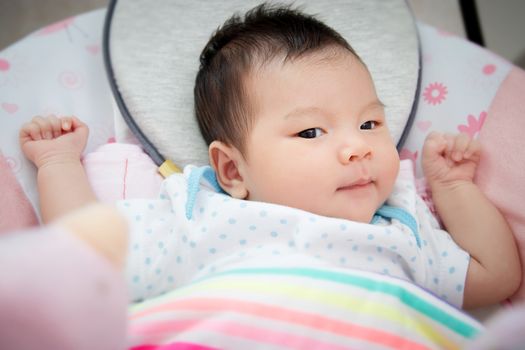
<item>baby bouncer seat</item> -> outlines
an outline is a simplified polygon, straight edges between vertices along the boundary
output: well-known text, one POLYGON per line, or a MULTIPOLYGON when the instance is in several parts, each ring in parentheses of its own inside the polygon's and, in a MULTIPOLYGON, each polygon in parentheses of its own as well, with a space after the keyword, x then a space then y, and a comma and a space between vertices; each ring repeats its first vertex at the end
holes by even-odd
MULTIPOLYGON (((217 1, 195 2, 173 1, 120 0, 111 2, 107 10, 90 13, 38 32, 2 52, 0 58, 12 64, 2 72, 2 114, 10 118, 2 130, 3 163, 23 190, 16 200, 26 200, 38 212, 35 173, 17 148, 15 136, 21 124, 35 114, 75 114, 87 121, 92 131, 85 158, 96 191, 103 187, 98 179, 108 175, 89 165, 98 152, 110 152, 113 143, 132 142, 151 158, 149 166, 166 176, 188 164, 208 164, 206 146, 200 135, 193 113, 193 87, 200 52, 212 32, 231 14, 253 8, 259 1, 217 1), (27 53, 60 51, 47 49, 52 45, 67 50, 60 59, 36 62, 27 53), (39 79, 26 79, 34 71, 39 79)), ((352 1, 333 0, 293 2, 307 13, 314 14, 343 35, 367 64, 387 113, 388 123, 401 155, 414 161, 416 174, 421 175, 419 162, 422 142, 430 131, 466 132, 481 139, 486 146, 489 161, 481 165, 479 181, 507 215, 521 244, 524 235, 522 214, 515 206, 520 200, 515 194, 524 193, 519 181, 520 159, 499 159, 501 150, 523 141, 517 134, 524 127, 515 117, 508 137, 501 141, 500 121, 512 119, 524 104, 515 97, 515 90, 523 86, 523 72, 502 59, 477 46, 416 21, 404 1, 352 1), (451 65, 449 52, 454 52, 455 57, 451 65), (503 163, 511 161, 514 167, 510 168, 503 163)), ((390 278, 356 271, 325 271, 322 279, 312 271, 302 275, 295 270, 286 271, 290 286, 298 290, 321 286, 332 294, 315 294, 324 301, 314 302, 303 295, 296 295, 304 304, 287 308, 290 295, 279 289, 266 302, 265 309, 236 309, 245 299, 221 309, 204 309, 211 314, 206 324, 187 321, 203 310, 191 293, 212 299, 219 284, 255 285, 256 278, 252 275, 214 277, 133 307, 130 325, 131 347, 149 346, 179 348, 189 344, 197 348, 296 347, 361 348, 412 346, 463 347, 484 328, 472 319, 414 286, 390 278), (336 307, 328 301, 335 295, 351 296, 336 307), (375 306, 365 312, 356 306, 366 301, 375 306), (165 333, 157 330, 168 321, 173 325, 165 333), (182 313, 192 315, 185 320, 176 318, 182 313), (336 308, 343 308, 348 315, 340 315, 336 308), (373 285, 376 289, 364 289, 363 284, 373 285), (368 317, 361 325, 359 315, 368 317), (354 282, 340 285, 340 279, 354 282), (231 312, 238 316, 227 319, 231 312)), ((152 196, 158 179, 154 173, 132 180, 134 158, 122 151, 108 168, 127 170, 127 192, 100 190, 99 195, 108 201, 142 195, 146 187, 152 196), (133 194, 133 187, 142 187, 133 194)), ((125 187, 116 171, 110 180, 111 186, 120 189, 125 187)), ((253 288, 252 294, 267 296, 268 290, 253 288)), ((270 285, 275 273, 262 276, 270 285)))

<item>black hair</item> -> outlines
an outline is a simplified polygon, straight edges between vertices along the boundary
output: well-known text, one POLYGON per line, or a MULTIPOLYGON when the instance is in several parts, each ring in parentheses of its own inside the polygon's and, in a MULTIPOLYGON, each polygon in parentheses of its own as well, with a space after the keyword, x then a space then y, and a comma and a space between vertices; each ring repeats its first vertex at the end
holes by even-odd
POLYGON ((247 12, 244 17, 237 15, 232 16, 214 33, 200 55, 200 65, 194 89, 195 111, 201 133, 208 145, 215 139, 234 146, 243 153, 245 138, 253 124, 252 109, 245 87, 244 80, 256 64, 264 65, 281 54, 286 62, 312 53, 330 49, 343 49, 359 58, 347 41, 337 32, 312 16, 286 5, 271 5, 264 3, 247 12))

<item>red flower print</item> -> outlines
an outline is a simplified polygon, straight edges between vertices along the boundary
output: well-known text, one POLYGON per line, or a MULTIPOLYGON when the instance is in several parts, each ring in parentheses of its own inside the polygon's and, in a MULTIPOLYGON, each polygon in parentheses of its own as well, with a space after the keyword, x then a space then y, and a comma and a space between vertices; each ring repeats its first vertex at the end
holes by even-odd
POLYGON ((486 118, 487 114, 485 111, 482 111, 477 119, 472 115, 468 115, 467 120, 467 125, 462 124, 457 127, 459 131, 459 132, 468 134, 471 138, 473 138, 478 134, 482 127, 486 118))
POLYGON ((486 75, 490 75, 494 73, 496 71, 497 67, 493 64, 488 64, 483 67, 482 72, 486 75))
POLYGON ((16 174, 19 173, 22 167, 22 163, 19 159, 14 157, 6 156, 5 159, 5 161, 12 172, 16 174))
POLYGON ((2 109, 6 112, 10 114, 14 114, 19 110, 19 106, 17 104, 13 103, 3 102, 1 105, 2 109))
POLYGON ((76 17, 70 17, 58 22, 54 23, 43 28, 35 33, 35 35, 40 36, 45 36, 61 32, 65 32, 70 42, 73 42, 73 28, 77 31, 84 37, 88 37, 84 30, 81 29, 76 23, 76 17))
POLYGON ((36 33, 36 35, 46 35, 65 30, 67 31, 70 26, 72 26, 75 20, 75 17, 70 17, 58 22, 54 23, 43 28, 36 33))
POLYGON ((30 64, 28 64, 28 59, 27 55, 21 55, 21 51, 16 53, 14 49, 10 51, 2 52, 0 56, 0 87, 5 86, 18 88, 23 82, 32 80, 30 69, 30 64))
POLYGON ((446 98, 447 93, 448 93, 447 89, 448 88, 441 83, 436 82, 428 85, 425 89, 423 93, 424 100, 429 104, 435 105, 438 104, 442 103, 446 98))
POLYGON ((0 71, 8 71, 10 68, 10 64, 8 60, 1 58, 0 59, 0 71))

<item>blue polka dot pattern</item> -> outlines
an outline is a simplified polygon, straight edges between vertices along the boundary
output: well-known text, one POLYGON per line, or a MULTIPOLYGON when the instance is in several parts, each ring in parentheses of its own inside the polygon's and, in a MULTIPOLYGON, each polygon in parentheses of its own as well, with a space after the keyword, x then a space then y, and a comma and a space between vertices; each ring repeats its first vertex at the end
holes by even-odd
POLYGON ((280 261, 295 261, 296 256, 316 264, 336 266, 343 268, 362 269, 411 280, 440 295, 446 295, 448 299, 460 303, 468 262, 468 254, 458 248, 445 232, 432 228, 432 221, 427 218, 426 208, 417 206, 418 201, 407 196, 407 189, 399 188, 397 198, 389 198, 390 204, 399 206, 415 218, 422 248, 417 247, 412 230, 406 225, 394 219, 382 218, 374 225, 358 224, 346 220, 319 216, 290 208, 256 202, 241 201, 201 186, 195 198, 193 215, 190 219, 176 214, 185 208, 187 197, 187 185, 184 175, 173 175, 164 181, 159 200, 127 200, 120 203, 119 207, 130 220, 129 266, 126 270, 134 300, 146 299, 185 284, 198 277, 203 277, 213 272, 220 272, 232 266, 243 266, 243 261, 280 265, 280 261))

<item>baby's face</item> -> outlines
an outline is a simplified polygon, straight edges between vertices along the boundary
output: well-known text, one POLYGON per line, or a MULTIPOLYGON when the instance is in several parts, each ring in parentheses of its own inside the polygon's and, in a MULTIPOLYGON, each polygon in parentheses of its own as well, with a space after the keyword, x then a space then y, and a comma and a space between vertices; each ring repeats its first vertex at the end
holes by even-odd
POLYGON ((369 223, 373 215, 390 194, 399 168, 399 160, 397 152, 386 125, 383 106, 378 98, 368 70, 351 54, 344 53, 333 57, 323 57, 319 54, 284 63, 276 60, 249 76, 246 87, 255 111, 255 123, 246 141, 245 160, 238 166, 248 193, 248 199, 285 205, 309 211, 321 215, 369 223))

